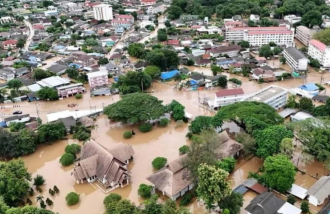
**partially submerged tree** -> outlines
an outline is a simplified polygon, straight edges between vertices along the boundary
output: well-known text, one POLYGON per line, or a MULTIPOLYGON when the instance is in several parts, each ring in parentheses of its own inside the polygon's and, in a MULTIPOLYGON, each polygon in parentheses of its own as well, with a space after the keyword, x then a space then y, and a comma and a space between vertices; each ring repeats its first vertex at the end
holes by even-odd
POLYGON ((228 210, 230 214, 239 214, 241 209, 242 206, 243 208, 243 197, 241 193, 233 192, 232 193, 221 200, 220 200, 218 204, 221 209, 226 209, 228 210))
POLYGON ((109 119, 126 123, 133 123, 131 124, 138 123, 147 122, 148 120, 157 119, 164 115, 165 111, 165 107, 162 105, 162 101, 158 100, 157 98, 147 94, 135 93, 137 94, 131 94, 123 96, 122 100, 119 101, 104 108, 104 112, 108 117, 109 119))
POLYGON ((285 138, 281 141, 280 148, 280 154, 287 156, 290 160, 291 158, 294 150, 293 141, 291 138, 285 138))

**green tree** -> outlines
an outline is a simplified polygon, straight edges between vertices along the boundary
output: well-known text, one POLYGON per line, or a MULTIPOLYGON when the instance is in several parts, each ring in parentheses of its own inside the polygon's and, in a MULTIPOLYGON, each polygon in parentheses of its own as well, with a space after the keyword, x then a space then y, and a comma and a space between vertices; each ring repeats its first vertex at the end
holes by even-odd
POLYGON ((275 189, 283 193, 291 188, 295 180, 295 175, 296 173, 295 168, 292 162, 286 156, 282 155, 278 155, 274 156, 270 156, 265 159, 264 166, 264 171, 263 175, 262 175, 268 187, 275 189))
POLYGON ((166 165, 167 161, 167 159, 163 157, 159 157, 155 158, 152 162, 152 165, 154 169, 158 170, 162 168, 166 165))
POLYGON ((33 78, 36 80, 41 80, 48 77, 52 76, 53 75, 49 72, 39 68, 38 68, 34 70, 33 74, 33 78))
POLYGON ((259 52, 259 56, 267 58, 272 56, 273 54, 273 53, 269 45, 264 45, 260 48, 259 52))
POLYGON ((197 116, 191 123, 190 127, 189 125, 189 129, 192 133, 196 134, 200 133, 203 129, 210 129, 211 127, 215 128, 217 127, 221 127, 222 123, 222 121, 220 120, 215 120, 217 119, 209 116, 197 116))
POLYGON ((319 11, 315 10, 310 10, 312 11, 309 11, 302 16, 301 23, 306 26, 310 28, 314 26, 319 26, 321 25, 323 21, 322 19, 322 15, 319 11))
POLYGON ((322 30, 318 32, 313 35, 313 38, 320 41, 325 44, 325 45, 330 46, 330 29, 326 29, 322 30))
POLYGON ((104 108, 104 112, 108 117, 110 119, 116 121, 120 121, 126 123, 140 123, 148 121, 148 120, 157 119, 164 115, 165 111, 165 107, 162 105, 162 101, 158 100, 157 98, 147 94, 135 93, 137 94, 131 94, 123 96, 122 100, 119 101, 104 108))
POLYGON ((128 46, 128 53, 130 56, 140 58, 144 58, 145 54, 146 54, 145 47, 143 44, 139 43, 133 43, 128 46))
POLYGON ((185 107, 180 103, 175 100, 171 100, 173 101, 168 105, 167 106, 168 111, 172 113, 172 116, 175 121, 182 120, 186 119, 185 118, 185 107))
POLYGON ((17 48, 23 48, 25 44, 25 40, 20 38, 17 43, 17 45, 16 43, 17 48))
POLYGON ((89 38, 85 40, 84 45, 89 46, 98 46, 98 41, 97 40, 92 38, 89 38))
POLYGON ((138 191, 138 195, 141 196, 141 197, 147 199, 145 198, 150 198, 151 196, 151 192, 153 188, 152 186, 144 184, 140 184, 138 191))
POLYGON ((244 146, 243 151, 244 151, 244 155, 247 156, 251 154, 255 154, 256 150, 256 143, 254 138, 253 138, 248 134, 243 132, 239 132, 236 137, 236 140, 244 146))
POLYGON ((235 158, 229 157, 230 158, 225 158, 218 162, 217 165, 219 168, 224 170, 228 172, 229 173, 233 172, 235 168, 236 162, 235 158))
POLYGON ((290 159, 292 158, 293 152, 294 151, 293 140, 290 138, 283 138, 281 142, 279 151, 280 153, 281 154, 286 156, 290 159))
POLYGON ((175 5, 170 6, 167 10, 168 18, 172 20, 179 18, 180 16, 183 12, 181 8, 175 5))
POLYGON ((39 175, 37 175, 33 180, 34 183, 32 184, 35 185, 37 187, 38 187, 42 186, 45 182, 45 178, 44 180, 43 176, 39 175))
POLYGON ((12 132, 16 132, 22 130, 26 127, 25 123, 19 122, 11 122, 9 126, 10 131, 12 132))
POLYGON ((53 2, 51 1, 43 1, 42 4, 44 8, 48 8, 46 7, 53 5, 53 2))
POLYGON ((62 166, 68 166, 72 164, 73 164, 73 163, 75 159, 75 155, 74 155, 70 153, 66 153, 62 155, 60 159, 60 164, 61 162, 62 166))
POLYGON ((249 42, 247 41, 241 41, 237 44, 239 45, 243 48, 249 48, 250 46, 249 42))
POLYGON ((277 55, 281 53, 282 51, 282 49, 280 47, 276 46, 275 48, 274 46, 273 53, 275 55, 277 55))
POLYGON ((18 206, 20 202, 24 199, 27 194, 30 187, 28 181, 31 180, 31 175, 27 171, 27 169, 24 164, 24 161, 20 159, 15 159, 17 160, 12 160, 8 162, 0 162, 0 178, 1 182, 0 195, 4 200, 7 205, 12 206, 18 206))
POLYGON ((7 82, 7 87, 10 89, 14 89, 17 93, 18 91, 18 89, 23 86, 22 82, 21 81, 17 79, 12 79, 14 80, 11 80, 7 82))
POLYGON ((230 194, 231 190, 230 183, 227 179, 229 173, 221 169, 217 169, 216 167, 207 165, 208 164, 201 164, 198 168, 198 185, 197 190, 198 198, 202 199, 205 203, 208 208, 210 209, 214 203, 216 203, 222 200, 227 196, 230 194))
POLYGON ((79 196, 78 194, 74 192, 70 192, 70 194, 69 192, 65 198, 67 203, 67 205, 68 205, 70 206, 78 203, 79 201, 79 196))
POLYGON ((109 63, 109 62, 108 58, 101 58, 100 60, 99 58, 98 65, 104 65, 109 63))
POLYGON ((121 200, 123 198, 118 194, 114 193, 110 193, 109 195, 104 198, 103 203, 105 206, 110 203, 115 202, 117 202, 121 200))
POLYGON ((56 90, 52 88, 49 87, 45 87, 41 89, 37 92, 37 95, 40 99, 45 100, 58 100, 58 94, 56 90))
POLYGON ((195 64, 194 60, 190 59, 188 59, 187 62, 187 66, 193 66, 195 64))
POLYGON ((228 81, 226 76, 220 76, 218 80, 218 86, 222 88, 226 88, 227 87, 227 83, 228 81))
POLYGON ((280 57, 280 61, 282 64, 286 64, 286 58, 283 56, 280 57))
POLYGON ((128 200, 123 199, 125 200, 120 200, 116 205, 115 209, 113 213, 116 214, 126 214, 130 213, 134 214, 135 213, 137 209, 134 204, 133 204, 128 200))
POLYGON ((211 70, 213 74, 214 77, 215 75, 216 77, 217 73, 220 73, 222 70, 219 66, 215 65, 211 65, 211 70))
POLYGON ((308 202, 304 200, 301 204, 300 210, 301 208, 302 213, 309 213, 310 212, 309 209, 309 203, 308 202))
POLYGON ((296 97, 293 95, 289 95, 287 102, 287 103, 286 107, 291 108, 295 108, 299 105, 296 101, 296 97))
POLYGON ((120 76, 117 83, 117 86, 122 93, 125 94, 133 93, 142 91, 148 89, 151 85, 152 80, 151 77, 147 74, 143 72, 137 72, 129 71, 124 75, 120 76))
POLYGON ((321 66, 320 62, 317 60, 312 58, 308 59, 310 60, 309 65, 314 68, 320 68, 321 66))
POLYGON ((313 108, 312 112, 313 116, 317 116, 315 117, 322 116, 329 116, 329 111, 327 106, 325 105, 319 105, 321 106, 317 106, 313 108))
POLYGON ((174 51, 169 49, 157 49, 149 52, 146 56, 146 61, 152 65, 158 66, 162 71, 164 71, 175 68, 179 65, 180 61, 177 52, 174 51))
POLYGON ((69 146, 68 144, 65 148, 65 152, 68 153, 75 155, 79 153, 81 150, 81 146, 77 144, 70 144, 69 146))
POLYGON ((38 127, 38 142, 40 143, 47 142, 51 142, 62 139, 66 136, 66 129, 63 123, 61 122, 56 122, 54 123, 50 123, 44 124, 38 127))
POLYGON ((226 209, 228 210, 230 214, 239 214, 241 209, 242 206, 243 208, 243 198, 242 194, 236 192, 232 192, 232 193, 221 200, 220 200, 218 204, 221 209, 226 209))
POLYGON ((160 78, 161 73, 160 69, 156 66, 148 66, 144 69, 144 73, 145 73, 150 76, 153 80, 156 80, 160 78))
POLYGON ((172 26, 171 25, 171 24, 169 20, 166 20, 165 23, 164 23, 167 28, 172 26))
POLYGON ((287 202, 293 205, 295 204, 296 200, 295 195, 294 197, 291 193, 287 198, 287 202))
POLYGON ((76 79, 77 79, 79 75, 79 70, 75 67, 77 66, 72 66, 74 67, 70 67, 65 70, 66 73, 68 74, 69 78, 76 79))
POLYGON ((271 126, 265 129, 261 130, 257 130, 252 134, 255 138, 258 147, 256 152, 257 156, 264 158, 266 158, 270 156, 279 152, 279 148, 281 143, 284 138, 293 138, 293 134, 292 131, 286 129, 284 126, 280 125, 275 125, 277 126, 271 126))
POLYGON ((299 104, 298 105, 301 110, 306 110, 304 111, 312 112, 314 107, 313 102, 311 99, 305 97, 301 97, 299 101, 299 104))

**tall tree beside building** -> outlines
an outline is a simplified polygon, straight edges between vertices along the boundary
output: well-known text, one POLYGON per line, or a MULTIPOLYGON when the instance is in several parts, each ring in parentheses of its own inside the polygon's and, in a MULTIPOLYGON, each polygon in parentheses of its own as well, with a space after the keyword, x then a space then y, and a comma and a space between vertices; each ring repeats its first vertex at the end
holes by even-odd
POLYGON ((323 30, 322 30, 314 34, 313 37, 314 39, 318 40, 327 45, 330 46, 330 29, 325 29, 323 30))
POLYGON ((323 21, 322 19, 322 15, 319 11, 315 10, 310 10, 302 16, 301 23, 306 26, 310 28, 312 28, 314 26, 319 26, 321 25, 323 21))
POLYGON ((123 94, 127 94, 131 93, 140 92, 145 90, 149 88, 151 85, 152 80, 150 76, 147 74, 143 72, 136 72, 130 71, 125 74, 127 75, 120 76, 117 83, 117 86, 119 89, 123 94))
POLYGON ((167 71, 171 69, 177 68, 180 62, 180 60, 177 53, 175 51, 167 49, 156 49, 154 50, 153 50, 146 55, 146 61, 153 65, 157 66, 163 71, 167 71))
POLYGON ((133 43, 128 46, 128 53, 130 56, 140 58, 144 58, 145 54, 146 53, 144 44, 138 43, 133 43))
POLYGON ((52 88, 49 87, 45 87, 41 89, 37 92, 37 95, 40 99, 45 100, 58 100, 58 94, 56 90, 52 88))
POLYGON ((210 166, 205 164, 201 164, 198 168, 198 186, 196 191, 197 191, 198 198, 202 199, 205 203, 208 208, 210 209, 214 203, 216 203, 220 201, 230 194, 231 190, 230 183, 227 179, 229 173, 221 169, 218 169, 214 166, 210 166))

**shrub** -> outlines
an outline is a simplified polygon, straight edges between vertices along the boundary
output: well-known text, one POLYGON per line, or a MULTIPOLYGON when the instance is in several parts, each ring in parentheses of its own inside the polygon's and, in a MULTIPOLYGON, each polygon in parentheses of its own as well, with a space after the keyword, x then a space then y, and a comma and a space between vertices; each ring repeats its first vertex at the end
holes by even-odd
POLYGON ((292 195, 290 194, 287 198, 287 202, 293 205, 295 204, 296 200, 296 198, 292 195))
POLYGON ((56 195, 55 194, 55 191, 50 188, 49 190, 49 194, 52 196, 56 195))
POLYGON ((80 99, 84 96, 81 94, 76 94, 75 97, 76 99, 80 99))
POLYGON ((241 85, 242 83, 242 81, 238 79, 234 78, 230 78, 232 79, 227 80, 234 83, 238 85, 241 85))
POLYGON ((226 158, 222 159, 219 163, 218 161, 218 167, 230 173, 233 172, 234 168, 235 170, 236 160, 233 158, 226 158))
POLYGON ((154 169, 158 170, 164 167, 167 162, 167 159, 163 157, 159 157, 155 158, 152 162, 152 165, 154 169))
POLYGON ((144 133, 146 133, 152 130, 153 127, 152 124, 148 123, 145 123, 139 126, 139 130, 144 133))
POLYGON ((105 206, 108 204, 113 202, 117 202, 121 200, 122 198, 121 196, 115 193, 112 193, 110 194, 104 198, 103 203, 105 206))
POLYGON ((186 135, 186 136, 188 139, 192 139, 193 135, 191 132, 188 132, 186 135))
POLYGON ((188 193, 183 196, 181 201, 180 202, 180 206, 185 206, 189 204, 190 204, 191 200, 192 202, 193 196, 191 193, 188 193))
POLYGON ((73 154, 69 153, 66 153, 62 155, 60 159, 60 164, 61 162, 62 166, 67 166, 71 165, 74 161, 75 160, 75 156, 73 154))
POLYGON ((164 118, 160 120, 159 125, 162 127, 166 127, 168 125, 169 121, 168 119, 164 118))
POLYGON ((65 149, 65 152, 68 153, 75 155, 79 153, 81 150, 81 146, 77 144, 69 144, 71 145, 67 145, 65 149))
POLYGON ((81 125, 75 128, 75 132, 73 136, 74 139, 78 139, 80 141, 84 141, 90 138, 91 134, 90 135, 91 131, 89 129, 81 125))
POLYGON ((79 201, 79 196, 78 194, 74 192, 70 192, 70 194, 69 192, 65 198, 67 203, 67 205, 68 205, 70 206, 78 203, 79 201))
POLYGON ((48 198, 46 200, 46 204, 49 206, 53 205, 53 201, 48 198))
POLYGON ((302 213, 309 213, 309 203, 307 201, 303 201, 301 204, 301 207, 302 213))
POLYGON ((141 196, 141 197, 147 199, 145 198, 150 198, 151 196, 152 186, 144 184, 140 184, 138 191, 138 195, 141 196))
POLYGON ((182 154, 186 154, 188 152, 189 148, 189 146, 185 145, 179 148, 179 152, 182 156, 182 154))
POLYGON ((127 139, 128 139, 132 137, 132 135, 131 131, 125 131, 123 135, 124 138, 127 139))
POLYGON ((53 187, 53 188, 56 193, 60 193, 58 192, 60 191, 56 185, 53 187))
POLYGON ((177 128, 181 127, 185 124, 183 120, 180 120, 176 121, 175 129, 176 128, 177 128))
POLYGON ((33 184, 38 187, 44 184, 45 183, 45 179, 42 177, 44 176, 38 175, 34 178, 34 183, 33 184))

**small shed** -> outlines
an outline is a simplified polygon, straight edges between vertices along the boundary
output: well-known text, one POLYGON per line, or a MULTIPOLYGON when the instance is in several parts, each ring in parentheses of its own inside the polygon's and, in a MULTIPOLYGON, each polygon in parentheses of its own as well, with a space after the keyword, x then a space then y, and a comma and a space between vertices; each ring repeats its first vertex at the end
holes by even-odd
POLYGON ((286 118, 297 112, 297 110, 295 109, 289 108, 287 108, 278 113, 282 118, 286 118))
POLYGON ((248 191, 248 187, 247 189, 244 185, 240 185, 234 189, 233 192, 242 194, 243 195, 248 191))
POLYGON ((251 190, 260 194, 264 193, 264 192, 268 191, 268 188, 265 187, 258 183, 257 183, 250 187, 251 190))
POLYGON ((286 191, 293 195, 303 200, 304 199, 306 198, 307 194, 306 195, 307 189, 304 188, 300 186, 293 184, 290 190, 286 191))
POLYGON ((166 72, 162 72, 161 75, 161 80, 167 80, 172 78, 180 72, 178 70, 174 70, 172 71, 166 72))
POLYGON ((257 180, 253 178, 250 178, 246 180, 243 182, 243 185, 249 188, 256 184, 257 183, 259 182, 257 180))

